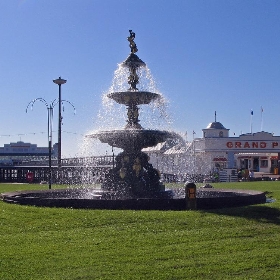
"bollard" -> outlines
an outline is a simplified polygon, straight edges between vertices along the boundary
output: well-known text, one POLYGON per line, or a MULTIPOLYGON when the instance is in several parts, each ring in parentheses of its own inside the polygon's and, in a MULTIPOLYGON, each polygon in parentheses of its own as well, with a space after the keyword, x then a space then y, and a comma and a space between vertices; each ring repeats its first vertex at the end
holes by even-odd
POLYGON ((196 192, 196 185, 193 183, 186 183, 185 186, 185 193, 186 205, 186 209, 193 210, 197 209, 196 192))

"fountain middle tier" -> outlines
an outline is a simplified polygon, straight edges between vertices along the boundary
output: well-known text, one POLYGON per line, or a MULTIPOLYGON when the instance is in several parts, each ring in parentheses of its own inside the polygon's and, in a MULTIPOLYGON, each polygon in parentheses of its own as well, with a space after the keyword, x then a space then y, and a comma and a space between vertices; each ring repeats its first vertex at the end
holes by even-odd
POLYGON ((151 147, 157 145, 157 144, 165 141, 169 138, 174 138, 174 133, 166 131, 153 130, 143 129, 124 129, 120 130, 102 131, 87 135, 87 137, 94 138, 98 138, 102 143, 106 143, 114 147, 120 148, 127 152, 134 151, 140 151, 144 148, 151 147))
POLYGON ((128 106, 132 104, 139 105, 144 104, 148 104, 152 101, 156 99, 160 98, 160 96, 159 94, 146 91, 127 91, 123 92, 114 92, 107 95, 107 96, 115 101, 120 104, 123 104, 128 106))

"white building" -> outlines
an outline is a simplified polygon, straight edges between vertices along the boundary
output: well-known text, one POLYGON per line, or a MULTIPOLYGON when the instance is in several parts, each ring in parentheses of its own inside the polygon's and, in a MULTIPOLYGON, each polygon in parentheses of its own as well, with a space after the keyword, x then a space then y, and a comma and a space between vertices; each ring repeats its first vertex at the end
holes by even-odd
MULTIPOLYGON (((47 147, 38 147, 37 144, 26 143, 21 141, 17 141, 19 142, 12 142, 9 144, 4 144, 4 147, 0 147, 0 163, 5 164, 12 164, 15 162, 21 162, 27 160, 33 159, 34 160, 39 160, 47 158, 49 155, 49 148, 47 147)), ((51 150, 52 159, 57 157, 58 148, 57 150, 57 144, 54 144, 51 150)))
POLYGON ((185 145, 178 144, 166 150, 164 144, 160 144, 155 147, 145 149, 144 152, 148 153, 151 159, 150 161, 161 173, 165 173, 181 175, 186 174, 208 174, 214 170, 227 168, 234 169, 243 169, 252 170, 256 172, 271 173, 278 174, 278 157, 280 153, 280 136, 275 136, 271 133, 263 132, 242 134, 236 137, 229 137, 229 129, 227 129, 219 122, 216 121, 209 124, 203 131, 203 137, 194 139, 193 141, 185 143, 185 145))

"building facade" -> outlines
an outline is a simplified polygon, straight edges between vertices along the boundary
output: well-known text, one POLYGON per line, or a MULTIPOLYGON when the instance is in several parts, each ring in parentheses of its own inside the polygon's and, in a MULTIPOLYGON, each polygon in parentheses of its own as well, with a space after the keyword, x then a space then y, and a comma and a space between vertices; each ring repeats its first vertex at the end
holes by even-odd
MULTIPOLYGON (((37 144, 26 143, 21 141, 17 141, 19 142, 12 142, 8 144, 4 144, 4 146, 0 148, 0 164, 12 165, 16 163, 21 163, 25 161, 29 161, 31 160, 35 161, 37 160, 39 161, 43 159, 47 159, 49 156, 49 148, 47 147, 38 147, 37 144)), ((57 157, 57 144, 54 144, 51 150, 51 155, 52 159, 58 158, 57 157)))
POLYGON ((196 138, 184 145, 177 145, 165 150, 156 150, 152 148, 144 150, 149 154, 151 163, 163 173, 177 174, 179 176, 184 176, 184 174, 207 174, 215 172, 216 170, 229 169, 243 169, 256 172, 279 174, 278 162, 280 151, 280 136, 275 136, 271 133, 260 131, 262 132, 242 134, 238 136, 230 137, 229 132, 220 122, 215 121, 211 123, 204 129, 202 129, 203 134, 203 138, 196 138))

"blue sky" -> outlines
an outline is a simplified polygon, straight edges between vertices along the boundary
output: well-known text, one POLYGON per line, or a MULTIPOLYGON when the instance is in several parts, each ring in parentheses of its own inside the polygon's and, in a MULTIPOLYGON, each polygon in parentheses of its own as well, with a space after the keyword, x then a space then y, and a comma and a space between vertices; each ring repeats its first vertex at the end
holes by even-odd
MULTIPOLYGON (((137 55, 146 62, 151 71, 161 93, 170 101, 168 109, 173 121, 171 128, 180 133, 188 132, 188 140, 192 140, 192 132, 196 131, 196 137, 202 137, 202 129, 214 120, 214 112, 217 111, 217 120, 230 130, 230 136, 251 132, 251 110, 253 110, 252 127, 253 133, 262 130, 280 135, 280 117, 279 112, 280 100, 280 2, 272 0, 233 0, 139 0, 132 1, 124 0, 0 0, 0 37, 0 94, 1 98, 0 123, 0 147, 5 143, 20 141, 35 143, 41 146, 47 146, 47 111, 43 104, 35 103, 33 111, 25 112, 27 104, 36 97, 41 97, 50 102, 58 97, 58 87, 52 81, 60 76, 68 81, 62 88, 62 97, 75 105, 77 114, 74 116, 72 107, 66 105, 63 114, 62 153, 64 157, 73 156, 80 154, 79 143, 83 142, 83 136, 97 127, 97 116, 102 106, 101 95, 111 86, 113 75, 118 63, 122 62, 130 52, 126 38, 130 28, 136 33, 135 41, 139 50, 137 55), (261 107, 263 107, 263 123, 261 127, 261 107)), ((57 108, 55 108, 53 142, 57 137, 57 108)))

